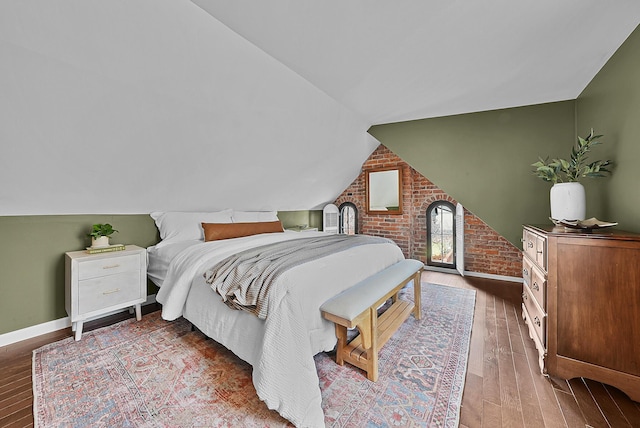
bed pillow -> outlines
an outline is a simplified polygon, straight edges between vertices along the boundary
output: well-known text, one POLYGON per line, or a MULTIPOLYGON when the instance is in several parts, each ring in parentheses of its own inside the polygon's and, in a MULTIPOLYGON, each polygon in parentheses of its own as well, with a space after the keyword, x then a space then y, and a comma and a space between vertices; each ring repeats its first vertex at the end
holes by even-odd
POLYGON ((202 223, 202 228, 204 231, 205 241, 211 241, 242 237, 265 233, 285 232, 281 223, 278 219, 278 221, 264 222, 223 223, 202 223))
POLYGON ((204 222, 229 223, 233 222, 231 216, 233 211, 230 209, 214 212, 152 212, 150 215, 154 220, 159 231, 162 242, 176 242, 190 240, 204 240, 204 234, 201 225, 204 222))
POLYGON ((238 211, 234 210, 232 216, 233 223, 265 222, 271 222, 279 220, 277 216, 277 211, 238 211))

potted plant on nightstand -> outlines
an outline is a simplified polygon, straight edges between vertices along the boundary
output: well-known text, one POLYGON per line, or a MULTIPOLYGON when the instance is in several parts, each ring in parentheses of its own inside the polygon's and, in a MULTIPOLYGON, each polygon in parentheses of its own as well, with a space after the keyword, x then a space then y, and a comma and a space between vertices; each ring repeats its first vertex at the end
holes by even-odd
POLYGON ((576 144, 572 147, 570 159, 552 159, 549 163, 548 158, 544 160, 540 158, 538 162, 531 165, 535 168, 533 172, 536 176, 546 181, 554 183, 550 192, 551 218, 555 220, 584 220, 586 211, 585 191, 579 180, 584 177, 604 177, 611 172, 609 168, 613 162, 609 160, 599 160, 587 164, 587 154, 593 146, 601 143, 597 140, 603 135, 595 135, 592 128, 590 134, 585 138, 578 137, 576 144))
POLYGON ((92 239, 92 248, 100 248, 109 246, 109 237, 115 232, 119 232, 113 228, 111 224, 94 224, 92 227, 92 231, 88 234, 92 239))

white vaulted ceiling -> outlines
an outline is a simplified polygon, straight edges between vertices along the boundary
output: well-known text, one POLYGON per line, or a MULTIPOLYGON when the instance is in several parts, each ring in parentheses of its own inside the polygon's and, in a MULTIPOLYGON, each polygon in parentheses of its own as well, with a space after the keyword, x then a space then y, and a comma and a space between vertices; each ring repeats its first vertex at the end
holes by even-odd
POLYGON ((413 0, 409 1, 353 0, 346 1, 250 0, 3 0, 0 6, 0 162, 0 215, 99 213, 146 213, 156 210, 202 210, 227 208, 295 210, 317 208, 334 199, 358 174, 362 164, 379 143, 366 132, 370 125, 571 99, 575 98, 640 22, 640 0, 552 0, 413 0))
POLYGON ((262 2, 253 0, 192 0, 219 20, 341 103, 360 114, 371 124, 377 124, 557 101, 576 98, 607 60, 640 22, 640 2, 632 0, 605 2, 598 0, 544 0, 528 1, 490 0, 411 0, 398 2, 377 0, 344 1, 340 0, 316 1, 278 0, 262 2))

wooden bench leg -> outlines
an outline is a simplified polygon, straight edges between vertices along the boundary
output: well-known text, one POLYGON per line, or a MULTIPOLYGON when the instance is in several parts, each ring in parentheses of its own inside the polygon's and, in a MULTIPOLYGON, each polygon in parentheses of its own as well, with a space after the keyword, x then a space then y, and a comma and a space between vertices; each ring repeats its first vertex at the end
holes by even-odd
MULTIPOLYGON (((377 308, 370 308, 369 313, 369 319, 370 335, 371 339, 369 348, 365 346, 367 359, 367 368, 366 370, 368 379, 373 382, 377 381, 378 375, 378 357, 377 322, 377 308)), ((366 343, 363 339, 363 345, 366 343)))
POLYGON ((336 356, 336 363, 339 365, 344 365, 344 359, 343 357, 345 348, 347 344, 347 328, 344 326, 335 323, 335 330, 337 339, 336 356))
POLYGON ((413 279, 414 291, 414 300, 415 304, 414 309, 414 315, 415 319, 420 320, 421 318, 421 270, 415 274, 413 279))

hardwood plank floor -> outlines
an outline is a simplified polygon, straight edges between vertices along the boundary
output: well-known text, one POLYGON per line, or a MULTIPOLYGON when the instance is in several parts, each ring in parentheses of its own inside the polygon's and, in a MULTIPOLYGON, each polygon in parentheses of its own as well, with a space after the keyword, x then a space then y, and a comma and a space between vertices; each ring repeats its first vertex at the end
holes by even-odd
MULTIPOLYGON (((467 374, 461 409, 460 426, 465 428, 488 427, 615 427, 640 427, 640 404, 632 401, 622 392, 610 386, 584 379, 564 380, 546 377, 540 374, 537 354, 520 315, 521 289, 520 284, 434 272, 424 272, 423 281, 476 290, 476 305, 471 339, 467 374)), ((31 365, 32 351, 42 345, 73 336, 69 328, 0 348, 0 427, 33 427, 31 365)), ((131 316, 126 312, 89 323, 84 327, 87 331, 120 321, 131 316)), ((157 304, 143 307, 145 313, 158 309, 157 304)))
POLYGON ((541 374, 538 365, 538 355, 521 316, 521 284, 453 275, 436 272, 424 272, 423 281, 476 290, 476 302, 468 368, 461 411, 460 426, 465 427, 538 427, 542 428, 557 427, 640 427, 638 416, 640 405, 615 388, 601 383, 583 379, 564 380, 546 377, 541 374), (484 346, 481 350, 475 343, 481 341, 484 346), (482 366, 482 373, 478 372, 477 368, 482 366), (479 317, 482 321, 477 323, 479 317))

